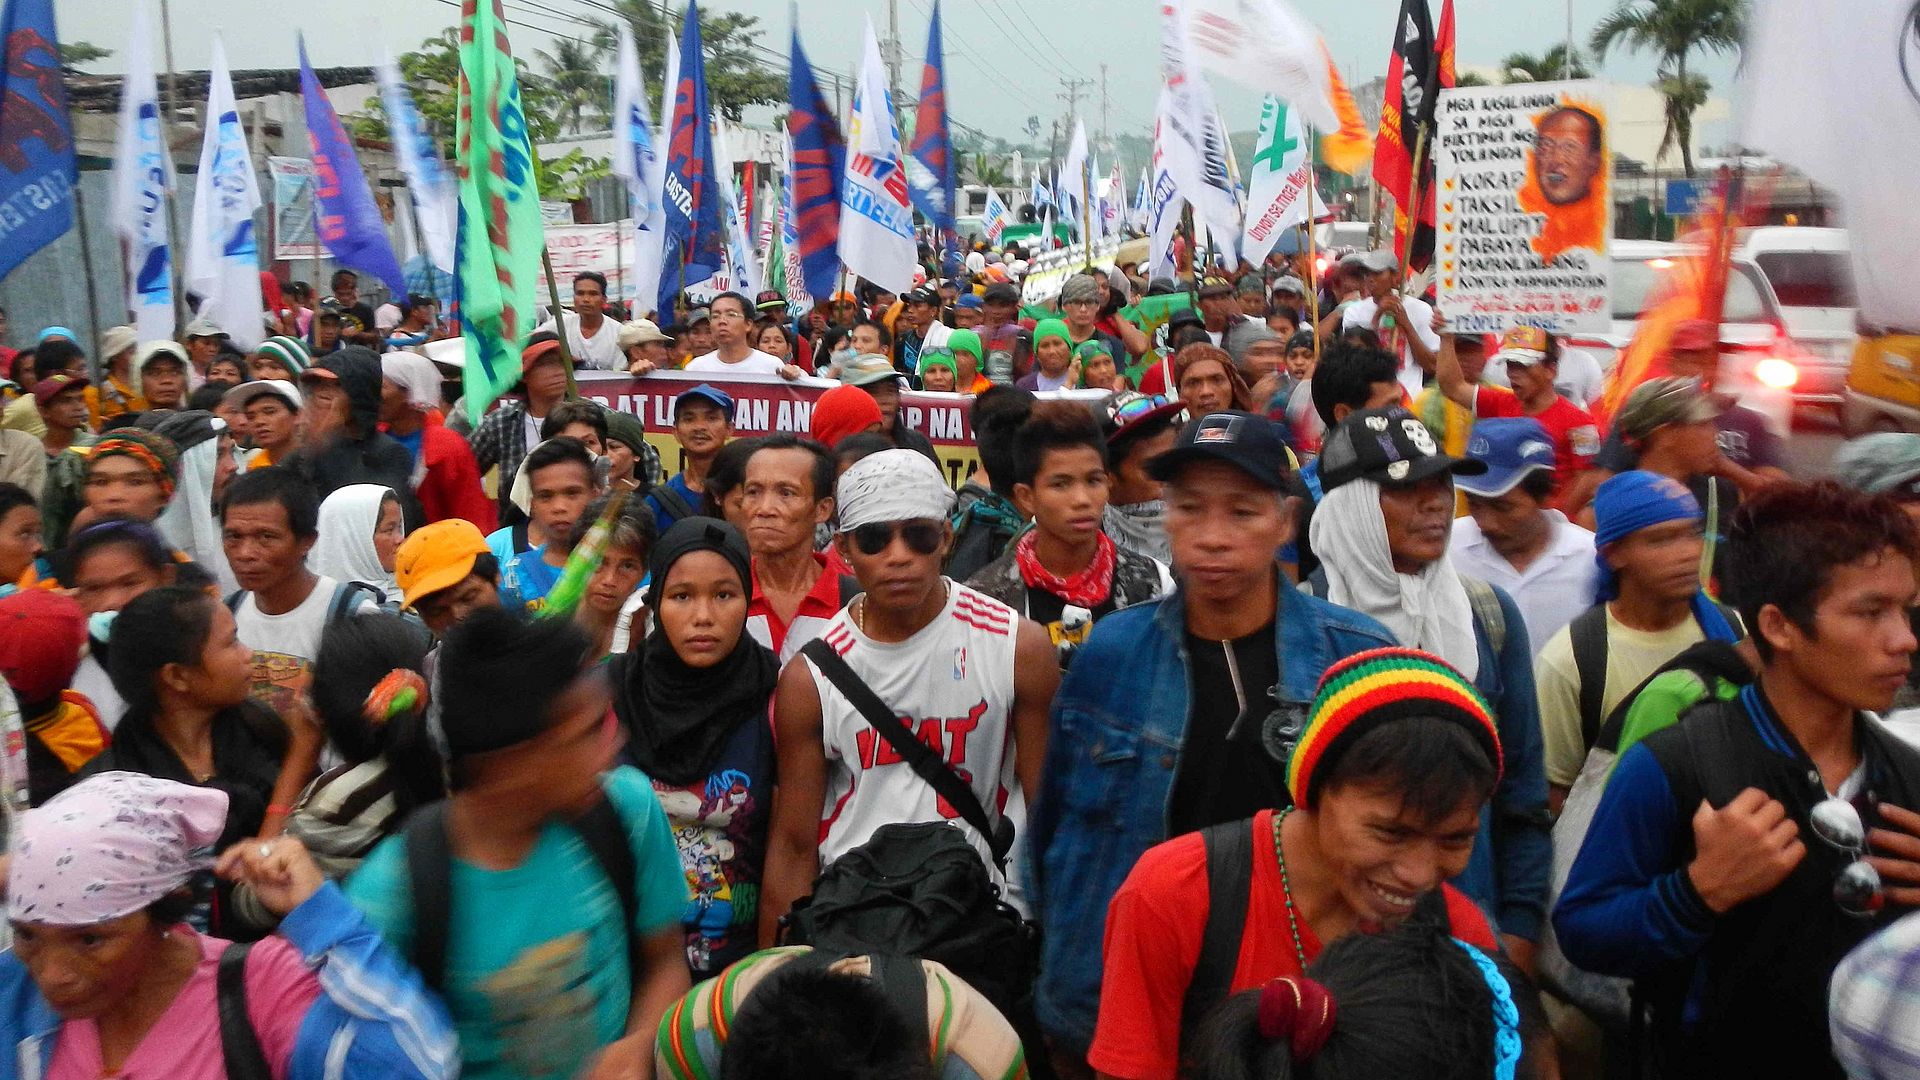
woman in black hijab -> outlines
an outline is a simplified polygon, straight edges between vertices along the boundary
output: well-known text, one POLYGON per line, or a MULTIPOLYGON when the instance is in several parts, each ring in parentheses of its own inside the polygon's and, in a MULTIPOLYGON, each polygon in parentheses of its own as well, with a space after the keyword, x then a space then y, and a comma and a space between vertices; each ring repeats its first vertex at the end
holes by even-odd
POLYGON ((779 671, 776 657, 744 632, 751 591, 750 555, 745 539, 735 527, 711 517, 690 517, 675 524, 661 536, 651 552, 646 607, 652 614, 652 630, 638 647, 609 661, 618 719, 627 731, 626 758, 649 776, 670 822, 693 897, 684 918, 688 964, 696 982, 753 951, 773 785, 774 756, 769 707, 779 671))

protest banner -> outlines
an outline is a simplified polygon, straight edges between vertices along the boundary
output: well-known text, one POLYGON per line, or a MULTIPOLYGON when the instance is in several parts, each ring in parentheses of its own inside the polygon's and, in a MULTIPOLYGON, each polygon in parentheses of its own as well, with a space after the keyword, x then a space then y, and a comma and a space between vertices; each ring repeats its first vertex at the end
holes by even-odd
POLYGON ((1599 85, 1592 82, 1557 82, 1444 90, 1440 95, 1435 143, 1438 193, 1438 300, 1454 331, 1499 333, 1514 325, 1534 325, 1557 333, 1604 330, 1609 324, 1610 155, 1599 85))
POLYGON ((316 233, 313 213, 314 169, 310 159, 273 156, 266 159, 273 186, 273 259, 282 261, 319 259, 326 255, 316 233))
MULTIPOLYGON (((597 271, 608 278, 607 293, 610 298, 633 299, 633 292, 627 286, 627 279, 634 269, 636 234, 631 218, 621 221, 582 225, 547 225, 544 230, 548 254, 563 297, 570 296, 573 275, 583 271, 597 271)), ((536 287, 539 295, 546 296, 546 276, 543 268, 537 278, 536 287)))
MULTIPOLYGON (((672 403, 679 394, 700 383, 711 384, 732 396, 736 406, 734 429, 736 438, 779 432, 807 434, 814 402, 839 382, 807 376, 789 382, 773 375, 751 374, 721 376, 662 370, 640 378, 617 372, 582 371, 576 374, 579 393, 608 407, 640 418, 669 476, 684 468, 681 449, 672 434, 672 403)), ((943 474, 957 490, 979 464, 971 422, 972 397, 960 394, 907 390, 901 394, 900 415, 906 427, 927 437, 934 447, 943 474)), ((1040 397, 1061 397, 1092 401, 1105 396, 1103 391, 1073 391, 1043 392, 1040 397)))
POLYGON ((1117 238, 1093 242, 1091 261, 1088 257, 1086 244, 1077 242, 1060 249, 1040 253, 1030 260, 1028 273, 1022 281, 1022 303, 1027 304, 1046 304, 1054 300, 1069 277, 1084 270, 1090 264, 1097 269, 1109 270, 1114 267, 1121 242, 1117 238))

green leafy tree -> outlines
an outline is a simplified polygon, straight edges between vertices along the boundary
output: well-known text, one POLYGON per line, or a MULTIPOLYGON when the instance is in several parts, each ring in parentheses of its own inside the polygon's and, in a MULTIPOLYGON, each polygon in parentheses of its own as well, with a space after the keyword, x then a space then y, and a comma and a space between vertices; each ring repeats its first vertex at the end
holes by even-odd
MULTIPOLYGON (((746 107, 784 103, 788 94, 785 76, 769 67, 761 48, 766 33, 757 17, 735 12, 721 12, 703 9, 700 21, 710 106, 732 123, 741 123, 746 107)), ((669 17, 654 0, 610 0, 616 19, 625 22, 633 35, 647 87, 658 87, 665 74, 667 30, 677 33, 683 16, 677 11, 669 17)), ((593 36, 594 46, 611 56, 617 41, 617 22, 605 19, 593 36)))
POLYGON ((536 50, 535 54, 544 65, 547 87, 553 102, 559 109, 562 126, 576 135, 580 132, 583 119, 591 117, 604 125, 611 110, 612 79, 601 70, 602 51, 587 42, 575 39, 556 39, 552 51, 536 50))
POLYGON ((1456 86, 1461 87, 1480 87, 1492 85, 1485 77, 1475 72, 1462 72, 1457 75, 1456 86))
POLYGON ((1688 57, 1696 49, 1718 52, 1737 52, 1743 35, 1747 6, 1744 0, 1623 0, 1595 26, 1589 44, 1597 59, 1616 45, 1656 54, 1658 64, 1653 84, 1665 100, 1666 127, 1660 149, 1678 144, 1685 172, 1690 178, 1695 173, 1691 145, 1693 113, 1706 101, 1710 85, 1704 77, 1687 70, 1688 57))
POLYGON ((1580 51, 1576 49, 1570 51, 1566 43, 1555 45, 1539 55, 1518 52, 1508 55, 1501 63, 1503 82, 1507 84, 1590 78, 1592 73, 1580 51))
POLYGON ((971 177, 971 183, 994 188, 1005 188, 1011 186, 1015 181, 1008 169, 1005 159, 982 152, 973 156, 966 171, 971 177))
POLYGON ((62 66, 71 69, 113 56, 113 50, 97 46, 87 41, 75 41, 59 45, 59 55, 62 66))

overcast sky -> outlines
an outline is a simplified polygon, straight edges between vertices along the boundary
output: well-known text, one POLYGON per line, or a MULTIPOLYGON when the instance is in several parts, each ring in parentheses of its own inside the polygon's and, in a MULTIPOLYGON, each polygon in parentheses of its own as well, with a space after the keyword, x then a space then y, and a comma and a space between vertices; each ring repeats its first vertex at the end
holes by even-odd
MULTIPOLYGON (((1112 130, 1149 133, 1157 79, 1158 4, 1151 0, 945 0, 944 11, 950 109, 955 120, 1017 141, 1028 116, 1039 115, 1042 128, 1065 111, 1062 78, 1092 79, 1081 100, 1090 131, 1097 133, 1100 68, 1105 63, 1112 130)), ((295 66, 295 31, 305 31, 311 60, 318 66, 369 64, 380 42, 401 53, 457 21, 457 0, 328 0, 296 4, 281 0, 170 0, 175 64, 183 70, 207 66, 211 31, 222 32, 234 68, 295 66)), ((1456 0, 1459 65, 1492 65, 1514 51, 1540 53, 1565 37, 1568 3, 1579 43, 1616 0, 1456 0)), ((1397 0, 1294 0, 1301 11, 1318 23, 1346 77, 1354 85, 1384 74, 1397 0)), ((863 16, 871 16, 882 39, 887 33, 887 0, 799 0, 802 38, 813 64, 849 75, 857 60, 863 16)), ((551 48, 555 36, 585 36, 589 31, 575 19, 604 16, 606 0, 505 0, 516 54, 551 48)), ((60 36, 115 49, 116 55, 89 70, 120 71, 133 0, 55 0, 60 36)), ((902 84, 916 89, 931 0, 897 0, 904 52, 902 84)), ((760 16, 764 44, 786 55, 789 21, 788 0, 713 0, 709 7, 760 16)), ((1252 129, 1258 119, 1257 97, 1214 79, 1228 127, 1252 129)), ((1644 82, 1652 76, 1653 60, 1645 55, 1611 54, 1598 73, 1622 81, 1644 82)), ((1717 57, 1697 65, 1713 81, 1715 96, 1725 95, 1733 69, 1731 58, 1717 57)))

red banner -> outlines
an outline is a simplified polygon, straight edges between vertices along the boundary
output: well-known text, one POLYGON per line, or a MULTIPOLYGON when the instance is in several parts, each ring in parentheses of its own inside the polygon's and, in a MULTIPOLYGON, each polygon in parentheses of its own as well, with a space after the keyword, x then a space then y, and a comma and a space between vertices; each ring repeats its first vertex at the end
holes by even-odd
MULTIPOLYGON (((790 382, 776 376, 751 374, 720 376, 667 371, 641 377, 609 372, 578 372, 579 393, 611 408, 634 415, 642 421, 670 476, 681 468, 680 449, 672 434, 672 405, 676 396, 703 381, 726 392, 735 399, 735 436, 761 435, 778 431, 807 435, 813 403, 838 382, 804 377, 790 382)), ((979 462, 971 425, 971 396, 907 390, 903 392, 899 411, 907 427, 926 436, 933 444, 950 483, 958 489, 979 462)))

